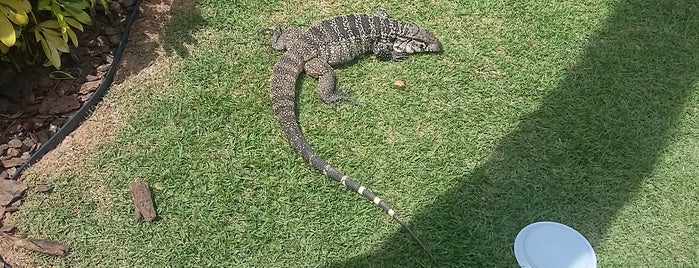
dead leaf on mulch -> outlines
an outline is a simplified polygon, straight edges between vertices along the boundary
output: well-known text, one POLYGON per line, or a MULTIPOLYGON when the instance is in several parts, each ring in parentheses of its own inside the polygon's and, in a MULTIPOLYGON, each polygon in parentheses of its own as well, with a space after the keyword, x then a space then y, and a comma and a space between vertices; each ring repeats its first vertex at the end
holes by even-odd
POLYGON ((21 166, 21 165, 27 160, 20 157, 17 157, 8 159, 4 160, 1 160, 2 166, 6 168, 21 166))
POLYGON ((49 113, 54 114, 62 114, 70 112, 80 107, 80 103, 77 96, 73 95, 66 95, 58 98, 51 104, 49 109, 49 113))
POLYGON ((2 179, 0 182, 0 206, 5 207, 9 204, 14 200, 22 196, 27 188, 26 184, 13 180, 2 179))
POLYGON ((22 199, 17 199, 13 201, 10 204, 5 207, 5 211, 8 212, 14 212, 18 211, 20 206, 22 205, 23 201, 22 199))
POLYGON ((5 233, 12 233, 16 231, 16 227, 14 225, 5 223, 7 224, 3 224, 1 228, 0 226, 0 232, 5 233))
POLYGON ((64 256, 70 251, 69 247, 59 242, 50 240, 38 239, 33 239, 19 238, 2 233, 3 237, 11 241, 14 246, 22 248, 29 250, 51 255, 60 256, 64 256))

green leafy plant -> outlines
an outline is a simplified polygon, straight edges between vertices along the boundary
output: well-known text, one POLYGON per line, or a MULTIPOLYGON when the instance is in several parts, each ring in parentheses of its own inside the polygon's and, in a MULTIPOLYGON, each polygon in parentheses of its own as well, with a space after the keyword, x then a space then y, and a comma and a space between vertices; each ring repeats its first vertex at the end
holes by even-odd
POLYGON ((28 0, 0 0, 0 19, 0 51, 7 53, 10 47, 17 45, 17 38, 21 32, 22 26, 26 26, 29 22, 29 18, 28 13, 30 13, 32 8, 28 0))
MULTIPOLYGON (((78 40, 75 30, 84 31, 83 25, 92 25, 92 20, 86 10, 95 6, 98 0, 4 0, 0 0, 0 47, 0 52, 5 54, 11 52, 10 47, 17 47, 19 51, 26 51, 28 43, 41 47, 48 64, 52 65, 58 70, 61 66, 60 54, 69 52, 69 42, 78 47, 78 40)), ((99 0, 106 12, 108 8, 107 0, 99 0)))

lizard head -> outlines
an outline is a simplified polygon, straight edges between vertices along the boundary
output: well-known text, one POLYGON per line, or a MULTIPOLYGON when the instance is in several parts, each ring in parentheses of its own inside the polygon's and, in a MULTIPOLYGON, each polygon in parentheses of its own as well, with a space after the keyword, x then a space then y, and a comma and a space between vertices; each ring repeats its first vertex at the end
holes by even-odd
POLYGON ((410 54, 424 52, 440 52, 442 49, 442 44, 435 36, 435 35, 426 29, 414 24, 406 24, 402 35, 396 39, 393 45, 393 50, 397 52, 407 53, 410 54))

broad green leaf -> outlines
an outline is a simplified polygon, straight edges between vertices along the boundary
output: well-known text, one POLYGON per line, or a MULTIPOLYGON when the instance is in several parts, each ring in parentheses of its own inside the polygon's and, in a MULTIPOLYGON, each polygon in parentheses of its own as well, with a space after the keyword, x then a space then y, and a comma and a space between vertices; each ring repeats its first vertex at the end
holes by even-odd
POLYGON ((26 0, 2 0, 1 2, 0 0, 0 5, 7 7, 10 12, 14 13, 25 13, 31 12, 31 4, 26 0))
POLYGON ((7 53, 9 51, 9 47, 4 44, 5 43, 0 42, 0 52, 5 53, 7 53))
POLYGON ((50 8, 49 9, 50 1, 52 0, 39 0, 37 6, 38 10, 49 10, 50 8))
POLYGON ((82 10, 74 8, 70 6, 65 6, 66 11, 73 17, 80 22, 86 25, 92 25, 92 22, 90 17, 87 13, 82 10))
POLYGON ((66 23, 74 28, 81 30, 79 31, 84 31, 83 26, 83 25, 76 20, 72 18, 68 17, 64 19, 66 23))
POLYGON ((60 59, 60 55, 56 49, 49 48, 49 46, 46 41, 47 40, 41 40, 41 44, 45 54, 50 63, 57 69, 59 69, 61 65, 60 59))
MULTIPOLYGON (((24 42, 22 42, 22 38, 21 40, 18 36, 16 40, 16 41, 13 47, 15 47, 22 50, 23 52, 26 48, 24 42)), ((1 41, 0 44, 2 44, 1 41)))
POLYGON ((49 73, 49 77, 53 79, 60 80, 74 79, 75 77, 68 73, 63 71, 57 70, 49 73))
POLYGON ((27 13, 18 13, 20 14, 14 13, 12 13, 8 16, 11 21, 18 25, 19 25, 23 26, 28 24, 29 20, 27 13))
POLYGON ((20 1, 21 7, 22 7, 24 11, 28 13, 31 12, 32 7, 31 6, 31 2, 30 4, 29 0, 22 0, 20 1))
POLYGON ((81 10, 86 9, 90 6, 87 5, 89 4, 82 0, 64 0, 62 1, 61 2, 61 6, 63 6, 65 8, 69 6, 73 8, 81 10))
POLYGON ((58 29, 60 26, 57 20, 49 20, 43 22, 38 25, 41 28, 45 28, 58 29))
POLYGON ((35 37, 36 41, 39 41, 43 40, 43 36, 40 33, 40 28, 35 28, 34 33, 35 33, 35 37))
POLYGON ((47 35, 59 36, 62 34, 59 32, 54 28, 41 28, 41 33, 46 36, 47 35))
POLYGON ((64 18, 65 17, 59 5, 54 2, 55 3, 50 6, 50 9, 54 14, 56 17, 58 21, 62 21, 64 18))
MULTIPOLYGON (((66 31, 67 34, 74 46, 75 47, 79 46, 78 45, 78 41, 77 36, 74 31, 70 28, 67 28, 66 31)), ((65 37, 64 38, 65 40, 65 37)))
POLYGON ((109 14, 109 9, 110 11, 109 4, 107 2, 107 0, 100 0, 100 2, 104 10, 105 14, 109 14))
POLYGON ((2 15, 9 19, 12 22, 17 25, 23 26, 28 24, 29 20, 29 18, 26 13, 21 14, 9 12, 7 11, 9 10, 0 8, 0 15, 2 15))
POLYGON ((27 12, 24 8, 22 2, 15 0, 4 0, 0 2, 0 13, 4 14, 8 18, 13 22, 18 25, 25 25, 29 22, 27 12))
POLYGON ((59 28, 61 33, 65 35, 67 27, 68 29, 69 27, 69 26, 65 21, 64 19, 63 21, 59 21, 59 25, 58 29, 59 28))
POLYGON ((0 15, 0 42, 4 43, 6 46, 10 47, 14 45, 16 40, 16 37, 14 28, 12 24, 5 15, 0 15))
POLYGON ((57 35, 53 35, 49 34, 44 36, 49 46, 50 47, 62 52, 69 52, 69 48, 66 41, 57 35))

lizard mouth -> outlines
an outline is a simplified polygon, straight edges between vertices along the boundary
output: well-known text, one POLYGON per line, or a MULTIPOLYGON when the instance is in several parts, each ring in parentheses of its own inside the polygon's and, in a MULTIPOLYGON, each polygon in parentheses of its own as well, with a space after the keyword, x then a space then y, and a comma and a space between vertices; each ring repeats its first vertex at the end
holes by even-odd
POLYGON ((424 52, 440 52, 442 49, 442 44, 438 39, 434 38, 430 38, 426 41, 418 40, 400 39, 396 40, 393 45, 393 50, 397 52, 406 53, 410 54, 424 52))
POLYGON ((434 34, 429 31, 425 29, 421 29, 421 30, 418 35, 422 37, 421 39, 422 39, 425 45, 423 47, 422 51, 427 52, 441 52, 442 50, 442 45, 440 41, 436 38, 434 34))
POLYGON ((429 45, 428 44, 427 50, 431 52, 438 52, 442 51, 442 45, 440 41, 436 39, 435 38, 435 42, 429 45))

